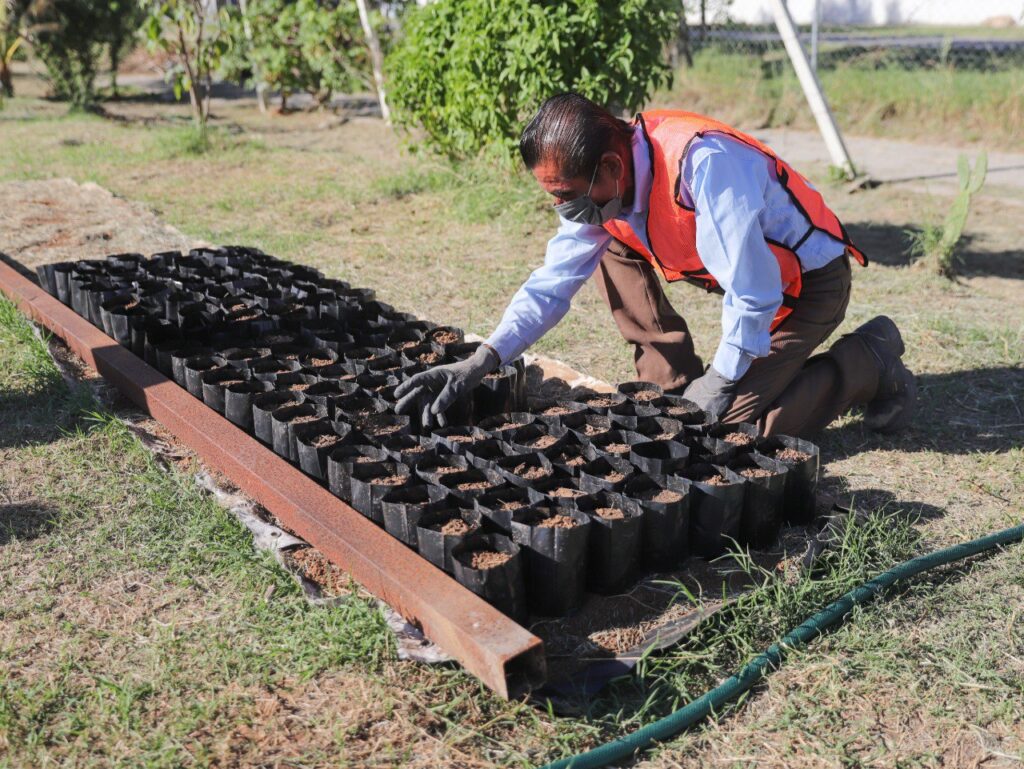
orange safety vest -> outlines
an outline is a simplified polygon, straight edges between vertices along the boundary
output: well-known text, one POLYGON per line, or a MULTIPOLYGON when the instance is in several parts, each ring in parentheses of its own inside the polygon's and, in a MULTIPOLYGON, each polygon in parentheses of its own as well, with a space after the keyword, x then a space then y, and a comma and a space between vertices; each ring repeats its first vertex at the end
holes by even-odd
POLYGON ((867 258, 852 243, 842 224, 807 180, 776 155, 769 147, 725 124, 707 117, 683 111, 658 110, 638 114, 637 119, 649 147, 652 182, 649 198, 647 229, 648 250, 630 226, 624 220, 614 219, 602 225, 610 234, 644 257, 670 282, 682 280, 696 284, 710 291, 721 290, 717 281, 706 269, 696 249, 696 212, 684 204, 680 189, 681 176, 686 154, 693 140, 709 132, 726 134, 758 150, 774 163, 778 181, 810 223, 808 230, 795 244, 785 244, 766 239, 767 244, 779 262, 783 287, 783 301, 771 325, 772 331, 791 312, 802 287, 801 265, 795 252, 815 230, 823 231, 843 243, 859 263, 866 266, 867 258))

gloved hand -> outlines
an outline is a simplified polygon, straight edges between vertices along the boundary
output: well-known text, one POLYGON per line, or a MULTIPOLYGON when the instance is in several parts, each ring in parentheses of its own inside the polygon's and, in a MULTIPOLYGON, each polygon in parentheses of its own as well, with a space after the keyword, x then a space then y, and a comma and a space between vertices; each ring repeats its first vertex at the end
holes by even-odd
POLYGON ((481 345, 474 354, 467 359, 450 364, 436 366, 415 375, 395 388, 394 395, 399 399, 395 407, 397 413, 408 413, 419 406, 423 408, 421 422, 424 426, 431 426, 435 422, 441 426, 447 425, 443 412, 462 395, 474 389, 487 375, 499 367, 500 359, 496 351, 487 345, 481 345))
POLYGON ((683 397, 696 403, 707 415, 711 422, 718 422, 731 405, 737 390, 737 382, 727 379, 712 366, 708 367, 703 375, 689 383, 683 393, 683 397))

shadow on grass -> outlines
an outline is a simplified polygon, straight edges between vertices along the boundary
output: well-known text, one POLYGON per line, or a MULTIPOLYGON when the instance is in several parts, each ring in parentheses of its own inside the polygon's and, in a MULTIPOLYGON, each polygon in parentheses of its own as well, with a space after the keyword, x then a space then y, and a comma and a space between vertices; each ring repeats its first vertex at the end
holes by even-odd
POLYGON ((953 455, 980 453, 1004 453, 1024 446, 1024 367, 1001 366, 938 374, 918 375, 918 405, 912 426, 903 432, 889 436, 872 433, 859 421, 828 429, 816 439, 829 460, 842 459, 867 450, 882 448, 905 452, 935 452, 953 455))
MULTIPOLYGON (((908 232, 920 232, 920 227, 914 224, 898 225, 879 223, 853 223, 846 227, 853 242, 865 252, 871 261, 882 265, 899 267, 908 266, 913 262, 909 249, 911 244, 908 232)), ((957 251, 957 275, 964 277, 980 277, 987 276, 1018 279, 1024 279, 1024 249, 997 251, 984 250, 977 245, 975 236, 964 234, 961 238, 957 251)))
POLYGON ((55 509, 48 505, 38 501, 29 501, 0 505, 0 548, 16 540, 24 541, 36 539, 48 533, 54 526, 55 509))

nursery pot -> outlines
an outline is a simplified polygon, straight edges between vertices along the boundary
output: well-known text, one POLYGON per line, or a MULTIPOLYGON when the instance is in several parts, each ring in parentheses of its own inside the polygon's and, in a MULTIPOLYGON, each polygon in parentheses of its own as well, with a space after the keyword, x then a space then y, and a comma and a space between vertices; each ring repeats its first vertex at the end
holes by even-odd
POLYGON ((352 468, 360 464, 379 463, 387 460, 386 452, 382 448, 357 442, 355 438, 351 438, 351 442, 340 446, 329 453, 327 461, 327 478, 329 490, 336 496, 348 502, 351 502, 351 476, 352 468))
POLYGON ((589 534, 587 581, 588 588, 596 592, 605 594, 615 592, 626 586, 631 580, 638 568, 643 537, 644 509, 635 501, 615 492, 601 491, 576 500, 576 509, 589 516, 591 523, 589 534))
POLYGON ((301 425, 294 428, 299 467, 306 473, 322 481, 327 481, 327 459, 331 452, 338 448, 344 440, 349 431, 340 434, 326 418, 317 421, 301 425))
POLYGON ((761 549, 771 544, 777 536, 782 520, 786 479, 788 468, 780 462, 768 458, 756 452, 740 454, 728 467, 745 478, 746 486, 740 528, 740 542, 761 549))
POLYGON ((253 380, 227 386, 224 391, 224 413, 227 419, 248 432, 253 432, 253 401, 255 396, 271 391, 270 383, 253 380))
POLYGON ((223 368, 224 364, 219 357, 210 355, 197 355, 187 359, 184 366, 186 387, 190 394, 199 399, 203 400, 203 383, 202 378, 204 374, 223 368))
POLYGON ((761 453, 784 464, 787 468, 784 508, 784 519, 787 523, 800 524, 808 523, 814 519, 816 508, 816 492, 820 462, 820 450, 816 445, 808 441, 794 437, 782 435, 776 435, 766 440, 761 453))
POLYGON ((677 476, 651 476, 638 474, 628 481, 622 492, 625 497, 635 500, 643 510, 642 565, 645 569, 661 570, 674 568, 686 557, 690 549, 691 489, 689 481, 677 476))
POLYGON ((286 405, 272 412, 271 417, 273 439, 272 444, 274 452, 292 462, 298 462, 298 453, 294 430, 295 426, 315 421, 320 418, 317 408, 313 403, 298 403, 291 405, 286 405))
POLYGON ((456 581, 518 623, 524 623, 528 620, 526 595, 520 547, 501 534, 474 534, 461 542, 452 549, 453 573, 456 581))
POLYGON ((587 573, 588 539, 591 524, 589 516, 573 508, 538 505, 516 511, 512 516, 511 527, 512 540, 522 548, 525 564, 528 605, 533 613, 548 616, 562 616, 583 603, 587 573))
POLYGON ((633 446, 629 456, 630 461, 640 470, 651 475, 672 475, 686 466, 689 458, 690 451, 688 447, 682 443, 671 440, 653 440, 637 444, 633 446))
POLYGON ((616 391, 624 395, 630 400, 638 404, 646 405, 651 403, 664 395, 663 389, 661 386, 654 383, 643 381, 631 381, 618 384, 616 391))
POLYGON ((487 529, 496 530, 507 534, 511 532, 511 523, 512 515, 516 510, 534 505, 545 500, 544 495, 532 488, 524 486, 503 485, 483 493, 474 500, 474 509, 487 529))
POLYGON ((517 399, 516 392, 517 372, 513 366, 502 366, 486 375, 479 385, 472 393, 468 409, 474 420, 478 422, 482 420, 495 415, 513 412, 516 408, 517 399))
POLYGON ((417 551, 429 562, 447 572, 453 573, 452 556, 454 548, 472 534, 480 531, 479 526, 473 523, 466 509, 448 499, 425 506, 416 526, 417 551))
POLYGON ((602 491, 619 491, 624 487, 629 478, 634 472, 634 466, 628 461, 621 458, 601 455, 579 467, 579 485, 581 490, 591 493, 602 491))
POLYGON ((692 489, 691 518, 691 547, 694 553, 705 558, 713 558, 725 551, 739 536, 745 493, 745 479, 722 465, 698 464, 683 471, 682 475, 691 481, 692 489))
POLYGON ((747 423, 723 424, 719 423, 709 428, 707 433, 709 437, 717 438, 735 447, 736 454, 749 453, 759 448, 764 439, 756 425, 747 423))
POLYGON ((384 523, 381 501, 386 494, 398 487, 408 484, 411 476, 409 467, 397 462, 377 462, 359 463, 352 465, 350 479, 351 507, 380 525, 384 523))
POLYGON ((433 484, 422 483, 410 484, 389 490, 381 499, 381 505, 384 527, 387 532, 409 546, 417 548, 417 525, 426 510, 449 497, 447 489, 433 484))
POLYGON ((301 402, 301 397, 300 393, 269 391, 264 393, 254 395, 252 399, 253 431, 256 437, 265 444, 272 445, 273 441, 273 431, 272 414, 278 409, 290 405, 295 405, 301 402))

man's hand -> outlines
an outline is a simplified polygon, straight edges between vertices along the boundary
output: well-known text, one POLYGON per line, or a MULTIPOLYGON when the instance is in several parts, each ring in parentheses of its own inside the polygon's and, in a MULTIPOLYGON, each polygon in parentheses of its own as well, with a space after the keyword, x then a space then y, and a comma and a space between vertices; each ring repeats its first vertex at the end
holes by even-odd
POLYGON ((436 366, 415 375, 398 386, 393 393, 398 399, 395 409, 397 413, 410 413, 414 408, 423 407, 421 424, 427 428, 436 422, 440 426, 447 425, 443 412, 463 394, 471 391, 490 373, 500 366, 500 359, 495 349, 482 344, 473 355, 466 359, 452 364, 436 366))
POLYGON ((711 422, 718 422, 730 406, 736 393, 737 382, 727 379, 710 365, 704 374, 691 382, 683 392, 683 397, 692 401, 704 410, 711 422))

